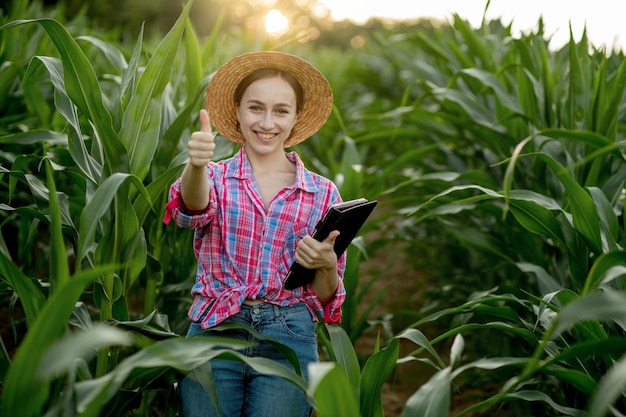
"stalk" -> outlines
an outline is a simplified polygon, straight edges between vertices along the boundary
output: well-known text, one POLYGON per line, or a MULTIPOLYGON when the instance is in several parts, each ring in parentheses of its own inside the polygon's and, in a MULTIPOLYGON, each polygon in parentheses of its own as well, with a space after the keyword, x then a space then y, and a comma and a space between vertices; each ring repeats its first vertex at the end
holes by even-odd
POLYGON ((50 248, 51 252, 50 273, 50 282, 53 290, 63 286, 70 278, 69 267, 65 250, 65 244, 62 233, 62 224, 56 185, 53 175, 53 170, 49 161, 45 159, 45 165, 49 192, 50 206, 50 248))
MULTIPOLYGON (((102 283, 104 296, 101 298, 100 313, 100 322, 107 322, 113 318, 113 303, 115 280, 115 271, 105 275, 102 283)), ((113 239, 113 246, 108 253, 110 257, 109 262, 114 265, 117 259, 117 255, 119 248, 119 238, 122 234, 120 230, 122 226, 118 220, 122 218, 119 213, 120 209, 117 195, 114 199, 115 214, 113 220, 113 226, 115 235, 113 239)), ((96 368, 96 377, 104 376, 108 371, 109 367, 109 361, 112 356, 112 349, 109 347, 99 350, 96 368)))
MULTIPOLYGON (((105 276, 102 283, 105 296, 101 298, 100 313, 100 318, 101 322, 106 322, 112 318, 112 302, 110 297, 113 293, 114 281, 114 273, 112 272, 105 276)), ((111 351, 110 347, 106 347, 99 350, 98 353, 96 369, 96 377, 100 377, 104 375, 108 372, 109 364, 109 359, 111 355, 111 351)))
MULTIPOLYGON (((162 271, 157 265, 157 268, 154 267, 150 257, 148 257, 146 265, 146 285, 144 297, 144 314, 149 315, 155 308, 158 289, 162 281, 163 275, 162 271)), ((158 260, 161 259, 162 245, 158 244, 153 249, 154 259, 158 260)), ((155 242, 161 242, 162 238, 162 230, 157 230, 155 242)))

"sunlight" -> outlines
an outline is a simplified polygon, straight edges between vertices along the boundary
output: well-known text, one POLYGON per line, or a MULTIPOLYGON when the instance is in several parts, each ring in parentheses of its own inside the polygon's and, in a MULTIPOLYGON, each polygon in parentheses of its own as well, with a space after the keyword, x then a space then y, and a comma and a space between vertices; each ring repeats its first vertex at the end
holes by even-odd
POLYGON ((277 9, 272 9, 266 14, 265 19, 265 28, 268 34, 272 36, 279 36, 287 32, 289 27, 289 22, 287 17, 277 9))

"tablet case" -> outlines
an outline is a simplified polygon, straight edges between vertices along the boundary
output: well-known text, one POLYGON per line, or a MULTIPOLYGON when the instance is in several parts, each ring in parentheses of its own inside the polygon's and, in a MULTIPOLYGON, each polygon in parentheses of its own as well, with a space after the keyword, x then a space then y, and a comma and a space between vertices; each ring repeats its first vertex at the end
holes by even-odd
MULTIPOLYGON (((335 252, 339 258, 350 244, 377 204, 377 200, 369 201, 365 198, 361 198, 340 203, 335 204, 329 207, 322 219, 317 224, 312 237, 321 242, 326 238, 331 231, 336 230, 340 231, 340 235, 336 239, 334 247, 335 252)), ((291 290, 307 284, 314 279, 315 270, 306 268, 294 261, 289 272, 282 282, 285 289, 291 290)))

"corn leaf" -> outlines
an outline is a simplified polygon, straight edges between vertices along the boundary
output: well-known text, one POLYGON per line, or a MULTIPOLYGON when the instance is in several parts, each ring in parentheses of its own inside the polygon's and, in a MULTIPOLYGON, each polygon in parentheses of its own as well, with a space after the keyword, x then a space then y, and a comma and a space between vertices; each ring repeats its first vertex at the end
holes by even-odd
POLYGON ((383 417, 383 412, 381 390, 383 385, 395 367, 399 351, 399 339, 394 338, 385 348, 375 353, 368 359, 363 368, 361 380, 360 403, 361 415, 364 417, 383 417))
POLYGON ((139 79, 135 93, 131 98, 128 107, 124 113, 120 133, 120 138, 127 148, 130 159, 130 172, 142 180, 147 174, 160 138, 161 95, 169 81, 173 68, 171 64, 175 58, 189 12, 193 1, 189 1, 173 27, 159 44, 139 79))
POLYGON ((225 338, 202 337, 200 338, 170 338, 150 345, 123 360, 110 372, 97 379, 81 382, 75 385, 76 392, 70 393, 78 398, 77 408, 82 411, 81 416, 98 417, 108 402, 116 396, 124 384, 131 383, 131 389, 135 382, 141 381, 141 374, 150 374, 156 369, 175 369, 186 374, 199 367, 203 366, 209 360, 218 358, 242 362, 261 373, 290 381, 303 390, 307 389, 306 381, 289 368, 274 361, 261 357, 248 357, 232 349, 239 349, 250 345, 246 342, 240 342, 225 338))
POLYGON ((34 324, 39 312, 44 304, 46 299, 40 284, 36 279, 31 279, 22 272, 3 251, 0 251, 0 280, 8 284, 18 294, 26 319, 27 327, 31 328, 34 324))
POLYGON ((12 22, 4 27, 9 27, 36 22, 40 24, 46 31, 58 50, 63 64, 65 87, 68 96, 78 108, 93 124, 97 135, 100 139, 107 155, 106 162, 109 173, 116 172, 128 172, 127 152, 113 129, 111 116, 103 102, 102 91, 93 68, 82 50, 63 25, 55 20, 45 19, 23 20, 12 22))
POLYGON ((593 264, 586 279, 581 295, 590 294, 602 286, 610 283, 620 277, 626 275, 626 252, 622 251, 614 251, 602 254, 593 264))
POLYGON ((403 411, 401 417, 421 416, 436 417, 448 417, 449 413, 451 393, 451 385, 452 381, 450 368, 445 368, 439 371, 424 384, 409 398, 403 411))
POLYGON ((327 329, 336 362, 344 369, 348 382, 353 390, 354 394, 358 395, 360 390, 361 378, 361 371, 359 361, 351 341, 344 329, 340 326, 324 323, 325 328, 327 329))
POLYGON ((553 330, 550 334, 551 340, 557 337, 577 323, 585 321, 611 321, 626 316, 626 297, 623 293, 619 293, 614 291, 605 290, 604 292, 596 292, 583 296, 564 307, 559 313, 553 330))
POLYGON ((315 401, 315 414, 320 417, 352 416, 357 417, 361 416, 358 405, 351 386, 346 377, 344 370, 337 364, 330 362, 312 363, 309 368, 309 392, 315 401))
POLYGON ((600 227, 600 223, 596 207, 589 193, 582 188, 567 171, 564 167, 547 154, 537 153, 535 156, 543 161, 550 167, 560 180, 569 195, 569 201, 575 229, 584 237, 588 244, 594 252, 600 254, 603 250, 603 246, 601 240, 600 227))
POLYGON ((599 383, 598 388, 590 406, 588 417, 601 417, 606 415, 609 409, 623 394, 626 389, 626 356, 622 356, 602 378, 599 383))
POLYGON ((58 338, 63 334, 75 304, 87 286, 104 273, 114 270, 112 266, 103 266, 80 272, 58 287, 43 306, 40 313, 27 334, 14 357, 5 382, 2 400, 2 416, 38 417, 44 414, 43 410, 49 394, 50 385, 53 381, 40 378, 37 373, 39 362, 47 348, 58 338), (29 393, 29 401, 22 401, 24 391, 29 393))
MULTIPOLYGON (((94 241, 97 228, 100 221, 109 211, 111 204, 119 188, 123 186, 124 182, 129 181, 135 185, 138 190, 140 190, 144 198, 150 203, 150 198, 145 188, 139 179, 128 174, 118 173, 107 178, 96 191, 81 213, 79 228, 79 239, 77 249, 77 259, 79 262, 85 257, 94 241)), ((136 217, 133 210, 122 210, 121 215, 136 217)), ((119 225, 124 225, 124 219, 118 219, 119 225)), ((132 219, 127 217, 127 221, 132 219)), ((133 229, 128 227, 125 229, 133 229)))

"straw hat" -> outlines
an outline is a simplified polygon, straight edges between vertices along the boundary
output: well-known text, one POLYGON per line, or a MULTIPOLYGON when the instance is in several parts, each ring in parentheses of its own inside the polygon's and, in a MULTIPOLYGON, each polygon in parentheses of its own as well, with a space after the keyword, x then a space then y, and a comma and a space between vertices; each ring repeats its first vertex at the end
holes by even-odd
POLYGON ((206 106, 212 124, 221 135, 234 142, 242 144, 246 141, 238 127, 234 97, 235 91, 240 82, 247 76, 257 70, 265 68, 272 68, 287 72, 296 78, 303 88, 304 98, 296 123, 289 138, 285 143, 285 147, 290 147, 307 139, 320 129, 329 117, 333 103, 333 94, 330 85, 321 72, 308 62, 294 55, 276 51, 261 51, 248 53, 235 57, 219 68, 212 78, 206 92, 206 106))

